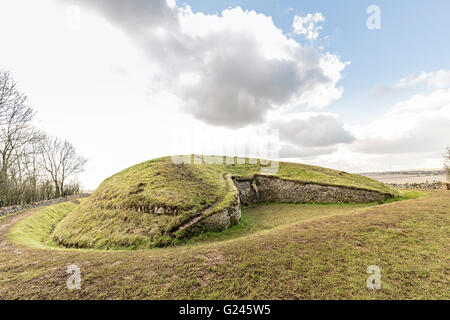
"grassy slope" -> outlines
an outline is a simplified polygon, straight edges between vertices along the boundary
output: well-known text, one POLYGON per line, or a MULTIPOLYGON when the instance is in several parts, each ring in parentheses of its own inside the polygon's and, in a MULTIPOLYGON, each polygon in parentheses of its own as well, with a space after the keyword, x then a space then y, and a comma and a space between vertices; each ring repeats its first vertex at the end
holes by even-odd
POLYGON ((8 237, 18 243, 33 247, 44 248, 55 245, 52 239, 51 234, 56 224, 77 207, 79 202, 80 203, 86 199, 81 199, 76 202, 67 202, 56 204, 39 209, 38 209, 36 213, 20 221, 14 225, 9 234, 8 237))
POLYGON ((270 299, 450 299, 448 285, 450 278, 448 259, 450 252, 450 192, 434 191, 427 197, 365 208, 366 204, 352 205, 332 205, 274 204, 251 207, 244 210, 244 220, 247 224, 242 229, 235 228, 227 234, 211 235, 181 247, 139 251, 113 252, 57 249, 45 250, 4 242, 5 231, 3 226, 11 221, 15 216, 0 220, 0 299, 30 298, 51 299, 84 299, 88 298, 131 299, 208 299, 212 298, 249 299, 253 298, 270 299), (66 267, 75 263, 81 268, 82 290, 69 292, 66 287, 66 267), (374 291, 366 289, 367 269, 368 265, 378 265, 381 269, 382 289, 374 291), (270 219, 259 226, 261 215, 270 219))
MULTIPOLYGON (((230 173, 242 176, 251 176, 261 171, 261 163, 249 164, 247 158, 245 164, 211 164, 175 165, 169 156, 144 162, 124 170, 106 179, 87 201, 57 225, 54 232, 54 240, 67 247, 120 248, 124 247, 137 248, 163 246, 167 240, 167 232, 180 225, 200 212, 214 204, 219 207, 231 198, 231 190, 226 185, 223 175, 230 173), (176 210, 176 214, 154 214, 155 206, 166 208, 172 212, 176 210)), ((396 191, 375 180, 334 170, 307 165, 281 162, 277 175, 284 178, 306 182, 353 187, 392 193, 396 191)), ((220 163, 224 163, 223 157, 219 157, 220 163)))
MULTIPOLYGON (((367 203, 301 204, 300 208, 298 204, 275 204, 271 203, 257 204, 242 208, 242 220, 239 224, 221 232, 207 232, 189 239, 179 239, 173 245, 178 245, 190 243, 222 241, 249 235, 254 233, 300 221, 311 221, 319 218, 343 214, 348 214, 377 205, 377 202, 367 203)), ((58 243, 53 240, 53 231, 60 221, 85 202, 86 198, 71 202, 66 202, 35 209, 36 212, 21 220, 13 226, 7 236, 16 243, 37 248, 61 248, 58 243)), ((391 202, 414 199, 426 196, 426 193, 419 191, 410 191, 400 190, 400 196, 386 201, 391 202)), ((115 247, 115 249, 129 250, 129 246, 115 247)))

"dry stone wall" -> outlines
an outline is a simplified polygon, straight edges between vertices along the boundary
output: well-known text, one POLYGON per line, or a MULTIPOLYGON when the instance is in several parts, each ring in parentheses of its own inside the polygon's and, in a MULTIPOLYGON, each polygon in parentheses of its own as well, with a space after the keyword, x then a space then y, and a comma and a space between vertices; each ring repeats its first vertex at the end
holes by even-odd
POLYGON ((20 211, 33 208, 50 205, 63 202, 70 201, 80 198, 87 197, 91 194, 88 193, 82 193, 80 194, 63 197, 52 199, 40 201, 34 203, 21 205, 17 205, 5 207, 0 208, 0 217, 20 211))
POLYGON ((323 203, 346 202, 362 202, 383 201, 392 197, 392 195, 375 191, 348 187, 334 186, 287 180, 272 176, 255 175, 253 178, 243 178, 235 177, 234 180, 240 194, 241 202, 245 204, 264 202, 301 203, 323 203))
POLYGON ((395 188, 400 189, 406 189, 427 190, 435 190, 444 189, 448 190, 447 184, 448 186, 449 184, 448 183, 437 181, 432 181, 430 182, 426 181, 428 182, 418 183, 393 183, 387 184, 395 188))
POLYGON ((241 207, 239 198, 237 195, 230 204, 230 205, 211 216, 206 218, 203 223, 206 229, 210 231, 218 231, 226 229, 231 226, 239 223, 241 218, 241 207))
POLYGON ((202 213, 204 215, 195 217, 183 225, 176 231, 172 235, 179 233, 175 236, 182 238, 194 236, 202 232, 215 232, 222 231, 230 227, 239 223, 241 219, 241 204, 238 190, 232 179, 231 175, 224 177, 228 186, 227 188, 231 194, 231 198, 223 201, 227 201, 226 205, 217 208, 213 207, 202 213))

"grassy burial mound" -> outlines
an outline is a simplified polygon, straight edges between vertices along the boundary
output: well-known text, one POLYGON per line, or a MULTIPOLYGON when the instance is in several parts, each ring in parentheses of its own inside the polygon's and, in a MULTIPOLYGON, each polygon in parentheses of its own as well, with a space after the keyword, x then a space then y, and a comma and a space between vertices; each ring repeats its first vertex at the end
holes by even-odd
POLYGON ((234 158, 234 164, 222 157, 214 164, 202 160, 201 156, 191 157, 192 163, 177 163, 170 157, 159 158, 141 163, 124 170, 106 179, 92 195, 57 224, 53 232, 53 240, 64 247, 91 248, 146 248, 167 245, 204 231, 220 231, 238 223, 241 217, 241 203, 268 202, 300 202, 311 203, 383 201, 396 195, 396 191, 379 182, 369 178, 329 169, 301 164, 280 162, 276 173, 269 175, 259 174, 265 166, 258 162, 234 158))

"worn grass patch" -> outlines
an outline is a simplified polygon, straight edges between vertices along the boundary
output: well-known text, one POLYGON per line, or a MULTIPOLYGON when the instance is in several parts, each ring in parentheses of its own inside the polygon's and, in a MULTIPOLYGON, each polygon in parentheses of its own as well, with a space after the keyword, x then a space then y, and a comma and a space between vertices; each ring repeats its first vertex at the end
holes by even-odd
MULTIPOLYGON (((35 213, 20 221, 14 225, 8 235, 8 238, 20 244, 41 248, 45 248, 49 246, 57 246, 59 245, 52 240, 52 233, 58 222, 59 222, 87 199, 84 198, 73 201, 60 203, 41 208, 37 208, 35 213)), ((24 210, 20 212, 25 212, 30 210, 24 210)), ((19 212, 14 214, 19 214, 19 212)))
POLYGON ((77 207, 77 204, 73 202, 65 202, 58 204, 52 205, 38 210, 35 214, 31 215, 15 224, 8 235, 8 237, 18 243, 30 246, 43 248, 49 245, 55 245, 51 238, 51 234, 56 224, 64 218, 68 214, 77 207))

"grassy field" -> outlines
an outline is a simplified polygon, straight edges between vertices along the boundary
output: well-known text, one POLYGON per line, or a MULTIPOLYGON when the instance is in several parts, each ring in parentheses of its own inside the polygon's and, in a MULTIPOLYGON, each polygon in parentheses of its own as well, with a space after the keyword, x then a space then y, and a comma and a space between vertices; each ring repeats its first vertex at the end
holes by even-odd
MULTIPOLYGON (((124 170, 106 179, 86 201, 58 223, 53 233, 53 240, 66 247, 85 248, 147 248, 164 246, 174 241, 167 234, 199 214, 213 213, 224 207, 237 196, 237 190, 231 186, 226 174, 231 174, 248 177, 260 172, 263 165, 259 162, 251 164, 249 159, 245 159, 245 163, 238 163, 236 158, 234 164, 226 164, 225 157, 216 157, 221 164, 212 164, 192 156, 192 164, 175 164, 170 156, 147 161, 124 170)), ((342 186, 372 190, 396 195, 397 191, 375 180, 369 178, 324 168, 294 163, 280 162, 277 176, 287 179, 320 184, 342 186)))
POLYGON ((26 298, 31 299, 83 299, 87 298, 106 299, 253 299, 449 299, 450 267, 450 192, 432 191, 425 197, 379 205, 369 204, 340 204, 318 205, 290 204, 264 204, 243 209, 243 223, 220 234, 205 234, 177 247, 130 251, 110 251, 55 248, 45 240, 46 227, 61 218, 47 209, 47 215, 54 217, 31 232, 34 242, 23 236, 23 231, 30 233, 22 219, 44 213, 35 209, 12 215, 0 220, 0 299, 26 298), (66 288, 67 265, 75 264, 81 268, 82 289, 71 291, 66 288), (366 288, 367 268, 370 264, 381 267, 381 290, 370 290, 366 288))

